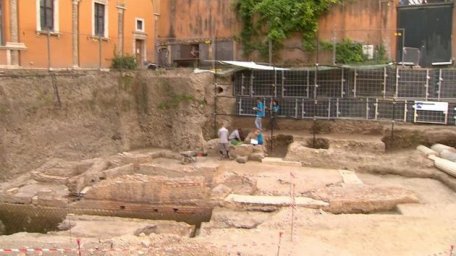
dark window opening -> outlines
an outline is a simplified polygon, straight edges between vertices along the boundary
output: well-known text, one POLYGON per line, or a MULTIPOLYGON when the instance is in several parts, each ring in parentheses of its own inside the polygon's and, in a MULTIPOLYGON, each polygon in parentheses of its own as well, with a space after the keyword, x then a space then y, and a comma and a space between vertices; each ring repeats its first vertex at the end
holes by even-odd
POLYGON ((433 4, 436 3, 449 3, 454 1, 452 0, 400 0, 399 3, 400 6, 417 5, 433 4))
POLYGON ((97 36, 104 36, 105 32, 105 5, 99 3, 95 3, 95 15, 94 17, 95 21, 94 23, 95 29, 94 29, 96 37, 97 36))
POLYGON ((54 28, 54 0, 40 0, 40 18, 41 30, 48 30, 52 31, 54 28))
POLYGON ((143 25, 143 21, 141 20, 137 20, 136 23, 136 30, 138 31, 142 31, 144 30, 143 25))

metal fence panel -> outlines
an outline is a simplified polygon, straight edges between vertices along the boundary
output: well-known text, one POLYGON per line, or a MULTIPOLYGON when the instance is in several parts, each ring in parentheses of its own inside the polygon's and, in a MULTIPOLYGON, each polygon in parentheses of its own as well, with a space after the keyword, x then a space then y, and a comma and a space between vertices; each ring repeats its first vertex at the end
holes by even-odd
POLYGON ((396 96, 400 98, 408 98, 427 99, 427 89, 426 84, 427 86, 429 80, 428 77, 427 70, 416 70, 398 69, 398 85, 397 92, 396 96))
POLYGON ((283 99, 283 101, 279 103, 281 105, 280 110, 279 116, 287 117, 292 118, 298 119, 301 114, 300 113, 300 99, 296 98, 285 98, 287 99, 283 99))
POLYGON ((311 91, 313 87, 313 80, 311 80, 311 71, 282 71, 281 74, 281 85, 283 90, 282 95, 284 97, 300 97, 309 98, 311 91))
POLYGON ((439 70, 439 74, 438 78, 440 83, 440 87, 438 90, 440 95, 439 100, 448 99, 456 99, 456 70, 452 69, 447 69, 449 70, 439 70))
POLYGON ((253 96, 274 96, 275 72, 261 71, 254 70, 253 72, 252 70, 253 76, 251 79, 251 83, 252 87, 251 86, 253 96))
POLYGON ((331 99, 322 99, 318 100, 308 99, 302 99, 301 105, 302 111, 302 115, 300 116, 304 119, 330 119, 331 117, 330 112, 331 114, 331 99))
POLYGON ((362 98, 355 99, 353 98, 351 99, 337 99, 336 104, 337 114, 337 118, 344 119, 368 119, 368 107, 369 109, 368 103, 368 99, 362 98))
POLYGON ((385 90, 384 86, 387 84, 385 83, 386 67, 381 69, 376 69, 354 70, 354 80, 351 86, 353 93, 355 97, 385 97, 385 90))
POLYGON ((317 98, 321 97, 325 98, 326 97, 331 98, 338 97, 342 97, 342 87, 341 82, 343 79, 343 69, 334 69, 328 70, 318 71, 316 94, 317 98))

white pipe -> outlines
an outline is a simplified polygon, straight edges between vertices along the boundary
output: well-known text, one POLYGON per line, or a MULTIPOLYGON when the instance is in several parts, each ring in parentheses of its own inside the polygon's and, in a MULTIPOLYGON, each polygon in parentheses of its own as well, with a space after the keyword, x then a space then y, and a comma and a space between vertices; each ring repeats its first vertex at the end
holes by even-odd
POLYGON ((447 146, 442 144, 435 144, 431 146, 431 149, 438 152, 440 155, 440 152, 444 150, 448 150, 451 151, 456 152, 456 150, 452 147, 447 146))
POLYGON ((434 161, 434 166, 448 174, 456 178, 456 163, 439 157, 432 155, 428 158, 434 161))
POLYGON ((438 154, 439 153, 425 146, 421 145, 420 144, 417 148, 417 150, 426 155, 427 157, 431 155, 437 156, 438 154))
POLYGON ((456 162, 456 152, 453 150, 448 150, 444 149, 446 150, 442 150, 439 155, 442 158, 449 160, 453 162, 456 162))

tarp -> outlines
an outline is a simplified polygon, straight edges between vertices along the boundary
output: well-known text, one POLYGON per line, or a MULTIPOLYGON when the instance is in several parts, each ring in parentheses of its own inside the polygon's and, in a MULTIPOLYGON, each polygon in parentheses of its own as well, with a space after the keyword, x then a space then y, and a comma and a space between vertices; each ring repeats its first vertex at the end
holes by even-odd
POLYGON ((220 61, 220 63, 230 65, 244 68, 248 69, 263 70, 290 70, 286 68, 281 68, 272 66, 262 65, 256 64, 255 62, 237 61, 220 61))

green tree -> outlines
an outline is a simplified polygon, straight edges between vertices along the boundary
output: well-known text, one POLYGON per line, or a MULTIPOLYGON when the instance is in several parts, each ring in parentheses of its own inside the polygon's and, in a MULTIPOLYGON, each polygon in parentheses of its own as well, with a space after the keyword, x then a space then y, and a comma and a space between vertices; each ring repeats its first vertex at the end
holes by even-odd
POLYGON ((315 46, 315 36, 318 26, 318 18, 328 10, 333 5, 341 2, 344 0, 236 0, 235 5, 235 9, 242 23, 242 30, 240 34, 240 40, 243 45, 245 54, 248 55, 254 50, 258 50, 263 54, 267 53, 268 46, 267 42, 271 40, 274 50, 282 47, 283 41, 293 33, 301 33, 303 41, 303 47, 307 50, 313 50, 315 46))

